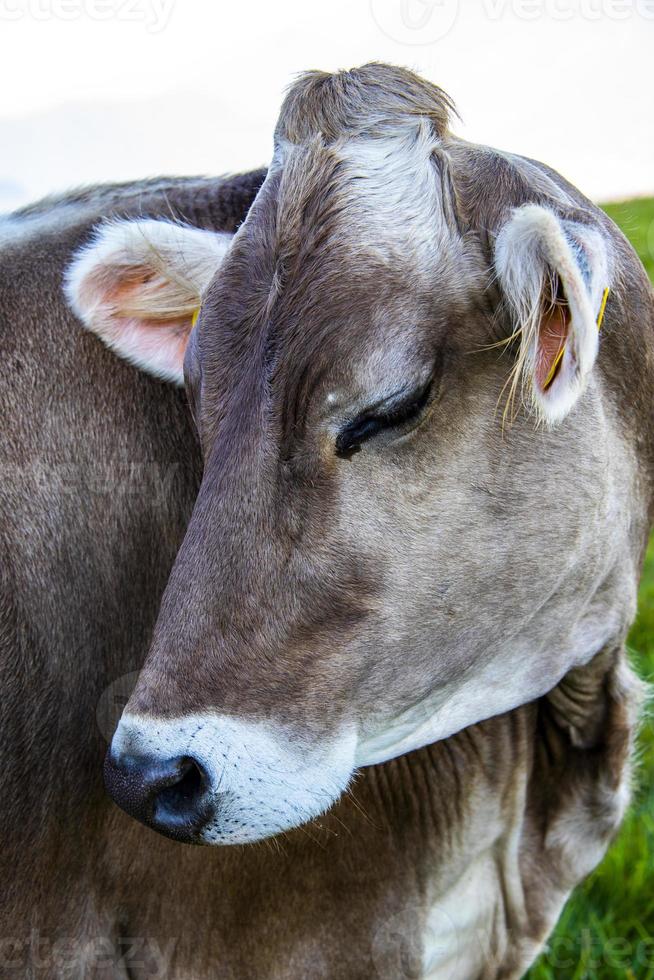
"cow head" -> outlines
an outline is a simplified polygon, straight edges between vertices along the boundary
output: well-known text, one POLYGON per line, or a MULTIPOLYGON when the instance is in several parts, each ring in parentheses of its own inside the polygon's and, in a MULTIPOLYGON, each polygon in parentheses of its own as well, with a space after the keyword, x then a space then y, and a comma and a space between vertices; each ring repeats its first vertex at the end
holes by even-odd
POLYGON ((185 384, 204 454, 204 475, 192 518, 162 601, 151 649, 113 741, 107 764, 107 786, 124 809, 178 839, 209 843, 248 842, 300 824, 328 808, 346 788, 355 768, 387 760, 544 694, 574 665, 587 662, 608 641, 622 638, 633 611, 635 572, 629 540, 630 515, 616 504, 633 471, 596 371, 598 311, 611 275, 610 248, 592 213, 573 212, 569 198, 543 173, 459 142, 448 133, 449 100, 440 90, 404 71, 374 64, 350 73, 305 75, 288 94, 277 126, 274 162, 250 212, 234 238, 164 222, 140 221, 104 225, 69 270, 67 289, 73 307, 87 326, 142 369, 185 384), (501 417, 513 395, 512 419, 501 417))

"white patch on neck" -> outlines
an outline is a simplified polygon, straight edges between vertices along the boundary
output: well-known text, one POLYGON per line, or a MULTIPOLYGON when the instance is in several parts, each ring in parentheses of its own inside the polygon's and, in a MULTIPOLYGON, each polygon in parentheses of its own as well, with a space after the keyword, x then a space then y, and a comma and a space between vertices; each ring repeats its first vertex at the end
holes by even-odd
POLYGON ((503 903, 502 888, 493 851, 488 849, 471 863, 452 887, 434 903, 427 918, 423 940, 423 980, 461 980, 480 976, 492 950, 496 916, 503 903))

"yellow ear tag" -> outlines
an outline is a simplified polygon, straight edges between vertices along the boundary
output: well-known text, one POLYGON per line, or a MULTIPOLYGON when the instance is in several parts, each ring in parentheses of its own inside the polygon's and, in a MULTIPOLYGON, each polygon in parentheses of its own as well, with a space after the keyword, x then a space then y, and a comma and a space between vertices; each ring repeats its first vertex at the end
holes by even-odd
POLYGON ((609 287, 605 287, 602 298, 599 311, 597 318, 597 322, 598 332, 601 328, 610 291, 609 287))
MULTIPOLYGON (((543 390, 547 390, 553 379, 564 353, 565 347, 565 343, 557 354, 543 385, 543 390)), ((601 328, 610 291, 609 287, 605 287, 603 293, 599 311, 596 320, 598 332, 601 328)))
POLYGON ((192 330, 196 326, 200 313, 200 307, 199 307, 193 311, 191 325, 192 323, 192 330))

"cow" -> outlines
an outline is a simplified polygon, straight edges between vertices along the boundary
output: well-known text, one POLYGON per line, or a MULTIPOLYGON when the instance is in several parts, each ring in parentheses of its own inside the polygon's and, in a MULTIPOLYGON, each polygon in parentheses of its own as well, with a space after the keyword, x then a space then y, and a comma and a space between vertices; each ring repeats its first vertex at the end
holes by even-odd
MULTIPOLYGON (((26 705, 15 692, 5 746, 16 887, 10 913, 21 924, 33 906, 53 977, 55 940, 75 937, 76 968, 88 975, 263 978, 519 977, 541 948, 569 892, 599 861, 629 801, 629 755, 641 693, 623 650, 652 511, 651 360, 652 290, 634 253, 611 222, 576 190, 542 164, 457 140, 448 128, 453 105, 440 89, 403 70, 377 64, 338 74, 308 73, 290 89, 279 116, 272 163, 239 229, 209 213, 193 182, 177 187, 172 221, 163 219, 171 190, 97 192, 95 232, 87 199, 62 201, 45 220, 28 213, 11 222, 5 315, 19 352, 3 360, 11 397, 14 496, 2 510, 7 552, 6 673, 40 692, 26 705), (127 459, 181 467, 175 487, 140 494, 68 494, 51 478, 26 495, 24 460, 59 463, 62 450, 83 473, 127 459), (106 787, 127 816, 104 806, 97 781, 98 734, 89 732, 89 709, 106 683, 138 666, 171 563, 147 656, 104 763, 106 787), (61 268, 77 247, 64 275, 67 301, 90 333, 76 332, 57 304, 61 268), (169 382, 185 384, 194 426, 169 382), (120 955, 130 936, 144 947, 120 955)), ((13 941, 11 956, 45 957, 31 939, 13 941)))

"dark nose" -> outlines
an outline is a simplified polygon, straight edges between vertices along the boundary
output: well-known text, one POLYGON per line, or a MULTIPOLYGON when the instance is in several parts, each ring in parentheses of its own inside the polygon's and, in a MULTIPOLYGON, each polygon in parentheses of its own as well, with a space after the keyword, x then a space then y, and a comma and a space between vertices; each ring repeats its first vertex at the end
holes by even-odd
POLYGON ((211 815, 209 780, 203 768, 197 760, 187 756, 163 760, 146 756, 114 755, 111 749, 105 758, 104 775, 106 788, 113 799, 126 813, 150 827, 174 839, 192 843, 198 842, 199 832, 211 815))

